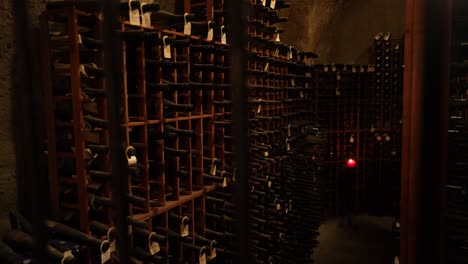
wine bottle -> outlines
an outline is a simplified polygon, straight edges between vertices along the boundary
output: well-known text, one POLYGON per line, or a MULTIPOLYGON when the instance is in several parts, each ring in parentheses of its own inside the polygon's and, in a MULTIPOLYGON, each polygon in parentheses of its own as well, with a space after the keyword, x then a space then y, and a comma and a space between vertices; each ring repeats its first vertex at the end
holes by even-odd
POLYGON ((90 170, 89 169, 88 174, 93 180, 99 179, 97 180, 103 181, 107 181, 112 179, 112 173, 108 172, 94 170, 90 170))
POLYGON ((179 222, 185 225, 191 224, 192 223, 192 219, 191 218, 187 216, 183 216, 176 214, 172 212, 170 212, 168 216, 170 216, 168 217, 174 221, 179 222))
POLYGON ((160 243, 164 243, 168 240, 167 239, 165 236, 159 235, 154 232, 151 232, 146 229, 137 227, 133 229, 133 234, 138 237, 141 241, 147 242, 148 240, 154 242, 160 243))
POLYGON ((204 246, 199 246, 184 242, 183 244, 183 248, 186 250, 189 250, 195 253, 199 256, 201 256, 207 253, 207 248, 204 246))
MULTIPOLYGON (((28 234, 18 230, 10 230, 5 234, 4 239, 5 243, 13 248, 26 251, 32 251, 34 247, 34 242, 32 236, 28 234)), ((55 263, 64 263, 69 264, 76 263, 76 260, 73 255, 69 255, 65 256, 63 253, 47 244, 46 248, 46 252, 49 259, 55 263)))
POLYGON ((141 5, 141 10, 143 14, 148 13, 160 11, 160 7, 159 3, 146 3, 141 5))
POLYGON ((174 231, 170 229, 167 229, 163 227, 158 226, 153 229, 159 234, 165 234, 169 240, 176 240, 180 241, 191 242, 192 240, 193 239, 189 236, 183 236, 178 232, 174 231))
MULTIPOLYGON (((191 35, 194 36, 200 36, 205 37, 208 35, 208 31, 211 29, 215 29, 217 24, 212 21, 204 21, 202 22, 198 21, 196 22, 191 22, 191 35)), ((183 31, 184 29, 185 24, 183 23, 179 23, 177 24, 171 25, 170 28, 175 30, 178 31, 183 31)))
POLYGON ((186 22, 192 22, 196 20, 197 16, 194 14, 182 15, 184 14, 176 14, 161 10, 158 11, 151 14, 151 24, 157 28, 160 29, 171 29, 173 25, 178 24, 180 24, 186 22))
POLYGON ((109 241, 115 239, 116 230, 105 224, 94 220, 90 222, 90 231, 95 235, 100 236, 100 237, 109 235, 110 236, 106 239, 109 240, 109 241))
POLYGON ((164 150, 166 154, 168 154, 169 157, 173 156, 176 157, 183 157, 188 155, 189 153, 189 151, 188 150, 178 149, 167 147, 165 145, 164 150))
POLYGON ((165 115, 166 114, 177 112, 190 112, 194 110, 195 108, 196 107, 192 104, 177 104, 165 99, 163 99, 163 103, 165 115))
POLYGON ((187 66, 187 61, 179 61, 163 60, 159 60, 145 59, 145 61, 146 65, 151 66, 166 68, 180 68, 185 66, 186 64, 187 66))
POLYGON ((179 136, 195 136, 195 134, 196 134, 194 130, 190 130, 175 128, 176 127, 169 125, 165 125, 164 128, 165 132, 172 133, 173 133, 179 136))
POLYGON ((215 126, 226 127, 230 127, 232 125, 232 121, 230 120, 226 120, 222 121, 214 121, 215 126))
POLYGON ((46 220, 45 223, 46 227, 51 233, 76 242, 88 245, 88 246, 101 249, 104 253, 109 247, 108 241, 95 238, 73 228, 57 222, 49 220, 46 220))
POLYGON ((108 127, 108 121, 103 119, 97 118, 90 115, 85 115, 83 118, 87 127, 91 129, 98 128, 104 128, 104 129, 108 127))

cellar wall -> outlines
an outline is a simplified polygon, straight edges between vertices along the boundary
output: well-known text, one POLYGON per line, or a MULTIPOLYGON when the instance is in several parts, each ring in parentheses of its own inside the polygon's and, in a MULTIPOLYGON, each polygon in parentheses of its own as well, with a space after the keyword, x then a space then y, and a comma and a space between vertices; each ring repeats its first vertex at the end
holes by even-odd
POLYGON ((391 32, 396 38, 400 38, 404 32, 404 0, 289 0, 292 8, 281 11, 281 16, 289 16, 289 22, 279 26, 284 28, 285 32, 281 39, 284 43, 290 43, 302 50, 315 51, 319 56, 319 63, 336 63, 365 64, 369 63, 370 46, 373 38, 377 32, 391 32))

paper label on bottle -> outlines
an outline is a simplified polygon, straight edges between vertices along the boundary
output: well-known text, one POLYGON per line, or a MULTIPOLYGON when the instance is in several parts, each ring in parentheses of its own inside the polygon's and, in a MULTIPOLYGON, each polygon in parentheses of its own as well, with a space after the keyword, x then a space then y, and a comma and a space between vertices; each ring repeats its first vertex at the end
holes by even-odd
POLYGON ((280 33, 277 33, 276 36, 275 41, 280 42, 281 41, 280 38, 280 33))
POLYGON ((276 48, 274 55, 276 58, 279 54, 279 48, 276 48))
POLYGON ((191 22, 188 22, 184 24, 184 34, 187 35, 191 35, 191 24, 192 26, 191 22))
POLYGON ((354 136, 351 136, 349 140, 350 143, 354 143, 354 136))
POLYGON ((269 63, 268 61, 265 65, 264 70, 265 72, 269 70, 269 63))
POLYGON ((276 210, 279 210, 277 211, 281 210, 281 204, 280 203, 276 203, 276 210))
POLYGON ((375 128, 372 124, 370 131, 371 133, 375 132, 375 128))
POLYGON ((285 214, 288 214, 289 210, 289 208, 287 206, 285 209, 285 214))
POLYGON ((226 33, 222 33, 221 42, 223 44, 227 44, 227 38, 226 33))
POLYGON ((199 264, 206 264, 207 263, 206 260, 206 254, 203 254, 199 256, 199 264))
POLYGON ((171 58, 171 48, 170 44, 166 44, 166 43, 165 39, 166 41, 167 36, 165 36, 163 37, 164 49, 163 47, 164 51, 163 53, 164 57, 164 58, 169 59, 171 58))
POLYGON ((267 182, 268 188, 271 188, 272 184, 272 182, 270 181, 267 182))
POLYGON ((331 68, 332 72, 334 72, 336 71, 336 66, 334 65, 332 65, 332 70, 331 68))
POLYGON ((286 150, 289 151, 291 150, 290 144, 288 143, 287 142, 286 150))
POLYGON ((335 90, 335 92, 336 96, 340 96, 341 95, 340 88, 337 87, 335 90))
POLYGON ((224 188, 227 187, 227 180, 225 176, 223 179, 222 187, 224 188))
POLYGON ((86 72, 84 65, 80 65, 80 72, 83 76, 88 77, 89 77, 86 72))
POLYGON ((106 250, 108 251, 101 253, 101 264, 103 264, 110 260, 111 254, 110 250, 106 250))
POLYGON ((134 9, 132 10, 131 6, 132 0, 130 0, 129 3, 129 12, 130 24, 135 25, 140 25, 140 13, 139 9, 134 9))
POLYGON ((132 225, 129 225, 128 228, 128 234, 131 235, 133 230, 132 227, 132 225))
POLYGON ((329 69, 328 65, 325 65, 324 68, 324 72, 328 72, 329 70, 329 69))
POLYGON ((263 6, 266 6, 266 0, 261 0, 263 6))
POLYGON ((216 175, 217 165, 215 164, 211 164, 210 169, 210 173, 213 177, 214 176, 216 175))
POLYGON ((269 152, 267 151, 266 150, 263 154, 264 157, 268 157, 269 156, 269 152))
POLYGON ((260 114, 262 110, 262 105, 258 105, 257 110, 257 114, 260 114))
POLYGON ((295 79, 291 79, 291 84, 294 88, 296 85, 295 79))
POLYGON ((116 251, 116 241, 114 241, 116 240, 112 241, 110 245, 109 250, 111 253, 116 251))
POLYGON ((271 9, 275 9, 276 5, 276 0, 271 0, 270 3, 270 7, 271 9))
POLYGON ((146 14, 141 15, 142 26, 149 27, 151 27, 151 12, 149 12, 145 13, 146 14))
POLYGON ((388 134, 387 136, 386 134, 385 139, 387 142, 391 140, 390 136, 388 134))
POLYGON ((67 258, 72 257, 73 255, 71 250, 65 250, 67 251, 63 252, 63 257, 61 261, 62 264, 64 264, 66 262, 67 258))
POLYGON ((380 135, 377 135, 376 137, 377 141, 381 141, 381 139, 382 139, 380 135))
POLYGON ((217 254, 216 249, 215 247, 211 247, 210 255, 209 258, 210 260, 216 258, 217 254))
POLYGON ((150 242, 149 245, 150 254, 153 255, 158 254, 156 253, 160 252, 160 248, 159 243, 155 242, 150 242))
POLYGON ((187 225, 181 224, 181 237, 187 237, 189 234, 189 225, 187 225))
POLYGON ((303 98, 304 98, 304 94, 303 91, 300 91, 300 97, 303 98))
POLYGON ((341 75, 339 74, 337 74, 336 78, 337 80, 341 80, 341 75))
POLYGON ((208 31, 207 35, 207 39, 208 41, 212 41, 213 40, 214 32, 213 28, 209 28, 208 31))

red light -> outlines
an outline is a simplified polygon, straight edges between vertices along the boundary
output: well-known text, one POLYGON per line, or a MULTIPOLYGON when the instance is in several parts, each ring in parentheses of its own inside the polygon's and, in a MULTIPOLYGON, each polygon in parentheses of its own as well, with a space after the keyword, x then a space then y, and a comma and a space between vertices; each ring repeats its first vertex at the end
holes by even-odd
POLYGON ((356 161, 352 159, 349 159, 347 162, 347 167, 350 168, 354 168, 356 164, 356 161))

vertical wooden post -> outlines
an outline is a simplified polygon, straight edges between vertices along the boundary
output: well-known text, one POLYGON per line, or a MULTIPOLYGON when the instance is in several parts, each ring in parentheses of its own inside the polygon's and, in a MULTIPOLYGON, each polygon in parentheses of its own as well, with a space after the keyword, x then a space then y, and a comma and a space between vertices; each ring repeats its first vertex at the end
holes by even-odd
POLYGON ((402 181, 401 212, 401 263, 405 264, 422 263, 445 263, 444 247, 445 243, 445 212, 446 208, 445 193, 445 185, 447 170, 447 111, 449 83, 449 55, 451 8, 451 1, 421 0, 406 0, 405 61, 403 105, 402 181))

